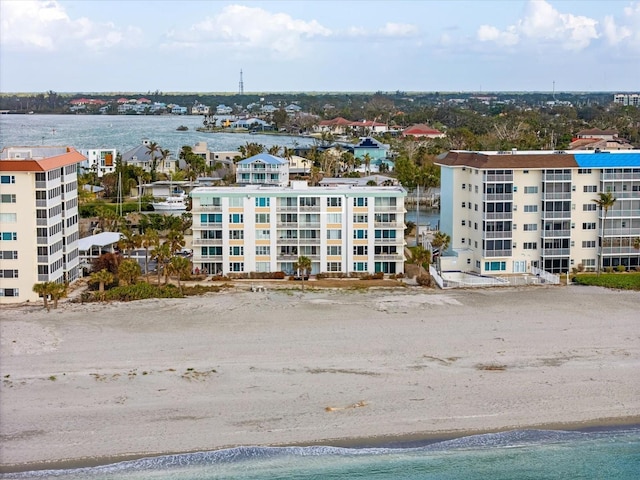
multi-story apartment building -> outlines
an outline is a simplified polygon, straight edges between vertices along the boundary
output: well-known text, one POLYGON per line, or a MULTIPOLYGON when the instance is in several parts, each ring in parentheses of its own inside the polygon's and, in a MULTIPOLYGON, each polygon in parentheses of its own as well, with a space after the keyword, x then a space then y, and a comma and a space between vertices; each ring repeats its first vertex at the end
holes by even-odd
POLYGON ((534 266, 553 273, 565 272, 581 264, 587 269, 595 269, 599 260, 599 248, 602 244, 603 267, 623 265, 630 269, 639 265, 640 251, 633 249, 633 238, 640 236, 640 151, 587 151, 572 153, 557 151, 512 151, 501 152, 452 151, 440 156, 436 163, 441 166, 441 206, 440 229, 451 236, 450 248, 454 253, 456 269, 485 274, 526 273, 534 266), (617 201, 607 213, 604 226, 604 213, 593 200, 598 198, 598 192, 612 192, 617 201))
POLYGON ((116 166, 116 161, 117 153, 116 149, 97 148, 95 149, 81 149, 80 153, 87 158, 78 166, 82 169, 81 173, 86 173, 95 172, 98 177, 101 177, 106 174, 115 172, 116 166))
POLYGON ((61 282, 74 282, 78 277, 78 218, 77 165, 86 158, 71 147, 6 147, 0 153, 0 199, 0 303, 13 303, 38 300, 38 295, 31 291, 35 283, 48 281, 61 282))
POLYGON ((211 273, 256 272, 294 272, 294 265, 300 256, 311 258, 313 275, 320 272, 367 273, 382 272, 387 274, 404 273, 404 199, 407 192, 401 187, 310 187, 304 182, 293 182, 288 188, 262 185, 238 187, 203 187, 192 190, 194 268, 211 273))

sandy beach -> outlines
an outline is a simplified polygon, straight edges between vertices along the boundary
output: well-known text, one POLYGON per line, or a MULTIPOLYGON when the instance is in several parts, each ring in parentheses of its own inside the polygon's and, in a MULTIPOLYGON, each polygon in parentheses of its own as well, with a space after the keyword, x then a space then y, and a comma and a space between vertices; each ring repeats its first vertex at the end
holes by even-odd
POLYGON ((0 371, 3 379, 0 394, 0 465, 3 471, 49 466, 104 463, 110 460, 165 453, 210 450, 238 445, 347 444, 357 439, 377 442, 549 425, 640 423, 640 293, 571 286, 439 291, 416 289, 386 289, 363 291, 310 291, 222 292, 198 297, 109 304, 64 304, 48 313, 37 304, 0 310, 0 371))

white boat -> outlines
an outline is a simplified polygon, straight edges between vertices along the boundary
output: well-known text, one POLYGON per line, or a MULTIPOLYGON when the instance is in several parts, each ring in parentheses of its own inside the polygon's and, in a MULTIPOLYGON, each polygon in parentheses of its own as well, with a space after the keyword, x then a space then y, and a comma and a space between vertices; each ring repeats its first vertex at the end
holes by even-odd
POLYGON ((162 201, 154 202, 151 203, 155 211, 185 211, 187 208, 186 195, 182 194, 183 195, 171 195, 162 201))

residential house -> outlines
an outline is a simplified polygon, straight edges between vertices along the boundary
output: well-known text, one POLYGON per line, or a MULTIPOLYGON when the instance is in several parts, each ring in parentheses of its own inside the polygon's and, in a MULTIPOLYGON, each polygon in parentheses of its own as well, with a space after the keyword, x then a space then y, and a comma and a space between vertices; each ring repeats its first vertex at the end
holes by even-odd
POLYGON ((148 139, 142 139, 142 143, 139 145, 123 153, 122 158, 123 163, 137 166, 148 172, 151 172, 154 161, 156 162, 156 172, 159 173, 170 174, 176 171, 177 159, 171 156, 169 156, 163 160, 162 155, 160 151, 155 151, 152 158, 148 147, 152 142, 148 139))
POLYGON ((105 174, 115 172, 116 165, 117 149, 95 148, 93 149, 81 149, 80 152, 86 159, 79 164, 82 173, 88 173, 95 172, 100 179, 105 174))
POLYGON ((424 124, 417 124, 402 130, 402 137, 406 137, 410 136, 419 139, 425 139, 444 138, 445 134, 440 131, 429 126, 424 124))
POLYGON ((289 163, 286 159, 278 157, 265 153, 261 153, 237 162, 236 167, 236 183, 243 185, 248 184, 258 184, 280 186, 286 186, 289 182, 289 163))

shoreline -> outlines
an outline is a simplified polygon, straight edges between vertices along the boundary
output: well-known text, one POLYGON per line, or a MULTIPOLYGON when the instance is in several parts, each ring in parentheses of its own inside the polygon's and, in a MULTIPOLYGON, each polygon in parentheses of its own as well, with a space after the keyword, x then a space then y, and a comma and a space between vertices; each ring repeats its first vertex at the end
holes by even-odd
POLYGON ((153 453, 139 453, 93 457, 21 464, 0 465, 0 474, 21 473, 33 471, 58 470, 69 470, 104 466, 150 458, 218 451, 242 447, 275 447, 280 448, 297 447, 327 446, 352 449, 369 448, 417 448, 450 440, 479 435, 525 430, 546 430, 584 432, 624 430, 630 428, 640 428, 640 415, 627 417, 594 419, 580 422, 555 423, 547 423, 500 428, 463 431, 457 430, 433 432, 421 432, 360 438, 361 437, 318 440, 304 443, 300 442, 293 443, 232 445, 206 450, 199 449, 184 451, 173 451, 153 453))
POLYGON ((85 467, 161 455, 219 450, 239 446, 301 446, 328 445, 348 447, 417 445, 484 433, 525 429, 580 430, 640 425, 640 385, 635 379, 640 363, 637 324, 638 292, 569 286, 561 287, 485 289, 441 292, 407 289, 362 291, 318 290, 310 291, 222 292, 181 299, 155 299, 129 303, 69 304, 48 313, 38 305, 4 310, 0 325, 0 433, 0 473, 85 467))

